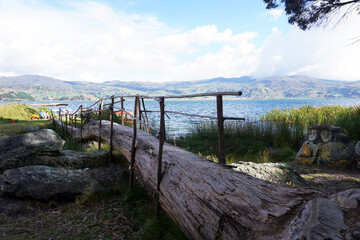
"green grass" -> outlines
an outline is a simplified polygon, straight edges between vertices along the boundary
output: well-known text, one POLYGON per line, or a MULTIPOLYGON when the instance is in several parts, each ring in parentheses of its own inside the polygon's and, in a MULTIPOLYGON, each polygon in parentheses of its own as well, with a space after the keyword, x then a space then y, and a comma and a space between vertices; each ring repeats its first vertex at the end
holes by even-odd
POLYGON ((309 105, 298 108, 284 109, 285 110, 275 109, 273 110, 261 118, 264 121, 271 121, 275 122, 288 123, 302 126, 305 128, 311 126, 323 124, 328 125, 333 125, 338 126, 345 129, 353 140, 360 138, 360 106, 342 107, 344 106, 328 106, 314 107, 309 105))
MULTIPOLYGON (((227 163, 239 161, 266 162, 276 162, 293 160, 300 145, 301 140, 305 137, 304 129, 300 126, 285 124, 276 124, 268 122, 260 122, 254 123, 244 122, 228 122, 225 126, 225 145, 226 159, 227 163), (275 152, 271 150, 276 148, 281 148, 275 152)), ((194 153, 204 156, 212 160, 217 161, 218 149, 218 135, 216 122, 209 121, 199 124, 192 128, 187 136, 176 140, 176 145, 194 153)), ((170 138, 169 142, 174 142, 170 138)))

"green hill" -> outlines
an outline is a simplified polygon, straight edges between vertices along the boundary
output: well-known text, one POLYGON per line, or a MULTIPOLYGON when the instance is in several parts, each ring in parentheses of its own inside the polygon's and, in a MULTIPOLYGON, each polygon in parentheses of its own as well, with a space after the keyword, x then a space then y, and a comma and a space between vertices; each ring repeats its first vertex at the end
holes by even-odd
POLYGON ((32 75, 24 75, 13 77, 0 77, 0 97, 4 100, 12 100, 3 96, 8 96, 12 92, 19 98, 28 100, 32 99, 39 100, 93 100, 114 95, 135 95, 133 94, 160 96, 173 95, 226 91, 243 91, 242 99, 274 99, 297 98, 356 98, 360 97, 360 81, 352 82, 320 79, 301 76, 279 77, 261 78, 257 79, 252 77, 245 76, 237 78, 218 78, 195 81, 158 83, 150 82, 130 82, 115 80, 101 83, 66 81, 44 76, 32 75))

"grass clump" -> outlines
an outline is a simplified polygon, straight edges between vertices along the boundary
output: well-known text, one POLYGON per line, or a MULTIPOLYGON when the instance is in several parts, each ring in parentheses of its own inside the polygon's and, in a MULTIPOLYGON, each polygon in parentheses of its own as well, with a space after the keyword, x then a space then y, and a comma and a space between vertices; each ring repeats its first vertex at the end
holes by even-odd
MULTIPOLYGON (((268 162, 288 161, 294 157, 302 139, 304 138, 304 129, 300 126, 292 125, 283 123, 259 122, 252 123, 250 122, 227 122, 224 127, 224 131, 226 159, 227 163, 239 161, 268 162), (277 148, 277 152, 271 150, 277 148)), ((218 149, 218 137, 217 122, 203 122, 190 129, 190 134, 177 140, 176 145, 190 151, 217 161, 218 149)))
POLYGON ((38 110, 28 105, 20 103, 15 103, 4 105, 0 104, 0 118, 4 120, 5 119, 11 119, 18 120, 31 119, 32 114, 38 114, 39 112, 38 110))
POLYGON ((343 128, 348 132, 349 136, 353 139, 360 139, 360 106, 353 106, 349 107, 339 106, 328 106, 314 107, 309 105, 298 108, 293 108, 281 110, 279 109, 275 109, 263 116, 261 120, 265 121, 269 121, 299 125, 303 126, 305 128, 311 126, 323 124, 326 125, 334 125, 343 128))

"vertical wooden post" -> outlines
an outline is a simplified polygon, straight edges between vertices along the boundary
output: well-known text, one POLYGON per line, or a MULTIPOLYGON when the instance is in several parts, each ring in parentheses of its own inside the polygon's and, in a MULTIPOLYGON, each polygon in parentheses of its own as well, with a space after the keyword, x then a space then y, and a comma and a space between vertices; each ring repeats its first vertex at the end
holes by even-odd
POLYGON ((80 139, 80 144, 82 150, 83 138, 82 132, 83 128, 83 113, 82 104, 80 107, 80 136, 81 134, 80 139))
POLYGON ((162 159, 163 147, 165 139, 165 110, 164 97, 160 97, 160 126, 159 139, 159 143, 158 162, 157 176, 156 201, 156 215, 158 219, 159 217, 160 205, 159 201, 160 189, 160 185, 162 177, 162 159))
POLYGON ((100 152, 101 148, 101 134, 102 120, 102 116, 103 104, 103 100, 101 100, 99 107, 99 130, 98 145, 98 149, 100 152))
POLYGON ((110 125, 111 123, 110 128, 110 159, 112 163, 113 161, 113 128, 114 112, 114 96, 111 97, 110 114, 110 125))
POLYGON ((53 124, 55 127, 55 120, 54 115, 52 109, 49 111, 51 111, 51 115, 53 124))
POLYGON ((132 148, 131 153, 130 172, 130 179, 129 184, 130 182, 130 189, 131 189, 133 184, 134 178, 134 167, 136 150, 136 146, 137 130, 137 108, 139 100, 139 97, 135 97, 134 115, 133 124, 133 131, 132 148))
POLYGON ((74 116, 75 115, 71 114, 71 134, 73 138, 73 122, 74 118, 73 120, 74 116))
POLYGON ((146 125, 147 123, 146 129, 148 133, 150 129, 149 126, 149 120, 147 114, 145 105, 144 98, 142 98, 142 102, 144 113, 145 111, 146 125))
POLYGON ((65 137, 67 137, 68 133, 67 129, 68 127, 68 113, 65 113, 65 137))
POLYGON ((226 164, 224 144, 224 127, 223 108, 223 104, 222 95, 217 95, 217 113, 218 131, 218 162, 221 164, 226 164))
POLYGON ((77 125, 77 114, 75 114, 75 122, 74 126, 76 129, 77 125))
POLYGON ((138 107, 137 105, 138 108, 140 125, 140 130, 144 129, 143 128, 142 117, 142 113, 140 101, 138 101, 138 107))
MULTIPOLYGON (((125 116, 124 112, 122 110, 121 112, 121 124, 124 125, 125 125, 125 116)), ((124 108, 124 99, 125 98, 121 97, 121 109, 123 110, 124 108)))

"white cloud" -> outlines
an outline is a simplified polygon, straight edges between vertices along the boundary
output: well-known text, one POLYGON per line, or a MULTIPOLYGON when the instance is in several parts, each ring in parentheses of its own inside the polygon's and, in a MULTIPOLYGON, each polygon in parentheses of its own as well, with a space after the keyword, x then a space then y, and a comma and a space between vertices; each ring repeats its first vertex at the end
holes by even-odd
POLYGON ((306 32, 293 28, 286 34, 275 28, 271 34, 265 39, 263 47, 259 49, 252 42, 257 36, 256 32, 235 33, 230 29, 221 31, 214 25, 205 25, 185 30, 174 29, 152 17, 148 17, 116 11, 107 5, 95 2, 78 3, 74 2, 65 9, 54 8, 35 0, 29 2, 0 0, 0 75, 41 74, 68 80, 105 81, 117 79, 139 81, 169 81, 192 80, 220 77, 237 77, 245 75, 263 76, 297 74, 333 79, 360 80, 358 68, 360 43, 350 44, 352 38, 360 36, 360 27, 357 19, 351 18, 333 30, 317 29, 306 32))
POLYGON ((264 16, 270 16, 272 20, 276 20, 280 17, 281 17, 284 12, 284 10, 280 9, 272 9, 267 11, 263 14, 261 15, 264 16))
POLYGON ((268 36, 259 56, 259 64, 257 68, 256 75, 260 77, 275 75, 304 75, 329 79, 348 80, 360 80, 360 72, 358 66, 360 58, 360 42, 351 44, 355 36, 360 36, 360 23, 358 19, 359 15, 352 15, 345 21, 338 24, 334 29, 331 24, 321 28, 314 28, 309 31, 304 31, 300 30, 296 27, 292 27, 289 32, 285 35, 278 29, 273 29, 272 34, 268 36))

